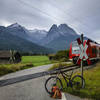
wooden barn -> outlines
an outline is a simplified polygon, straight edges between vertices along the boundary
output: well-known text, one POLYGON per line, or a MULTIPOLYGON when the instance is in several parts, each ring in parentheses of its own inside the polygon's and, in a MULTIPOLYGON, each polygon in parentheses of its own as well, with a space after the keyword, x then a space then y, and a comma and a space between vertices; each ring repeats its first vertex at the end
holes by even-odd
POLYGON ((0 51, 0 62, 1 64, 5 63, 3 64, 8 63, 17 63, 21 61, 21 56, 19 52, 11 51, 0 51))

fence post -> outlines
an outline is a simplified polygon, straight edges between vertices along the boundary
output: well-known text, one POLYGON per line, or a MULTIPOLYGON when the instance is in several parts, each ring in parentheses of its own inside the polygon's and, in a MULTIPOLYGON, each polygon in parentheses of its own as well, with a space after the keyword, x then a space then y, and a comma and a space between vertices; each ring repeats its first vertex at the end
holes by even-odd
MULTIPOLYGON (((81 64, 81 75, 83 78, 83 59, 82 57, 81 64)), ((83 34, 81 34, 81 41, 83 46, 84 46, 83 43, 83 34)), ((82 83, 83 85, 83 81, 82 79, 82 83)))

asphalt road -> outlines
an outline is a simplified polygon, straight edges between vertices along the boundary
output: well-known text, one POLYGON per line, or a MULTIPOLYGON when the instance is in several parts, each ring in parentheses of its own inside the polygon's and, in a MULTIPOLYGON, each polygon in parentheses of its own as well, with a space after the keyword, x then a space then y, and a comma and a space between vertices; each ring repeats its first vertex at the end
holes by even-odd
MULTIPOLYGON (((44 84, 46 80, 48 77, 49 76, 45 76, 43 77, 37 78, 26 81, 25 81, 18 83, 9 85, 2 87, 0 87, 0 100, 53 100, 46 92, 44 86, 44 84)), ((4 76, 0 78, 0 80, 3 80, 17 77, 25 75, 33 74, 39 72, 45 71, 52 65, 44 65, 46 66, 42 66, 33 68, 20 71, 10 74, 4 76)), ((69 94, 62 93, 62 100, 83 100, 78 97, 74 96, 73 96, 69 94)))

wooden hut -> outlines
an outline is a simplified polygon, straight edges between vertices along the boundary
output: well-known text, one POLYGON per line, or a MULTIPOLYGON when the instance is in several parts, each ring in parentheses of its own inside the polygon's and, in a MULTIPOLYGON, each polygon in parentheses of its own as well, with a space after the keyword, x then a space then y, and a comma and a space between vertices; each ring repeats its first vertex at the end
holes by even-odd
POLYGON ((0 63, 5 63, 3 64, 8 63, 17 63, 21 61, 21 56, 19 52, 9 51, 0 51, 0 63))

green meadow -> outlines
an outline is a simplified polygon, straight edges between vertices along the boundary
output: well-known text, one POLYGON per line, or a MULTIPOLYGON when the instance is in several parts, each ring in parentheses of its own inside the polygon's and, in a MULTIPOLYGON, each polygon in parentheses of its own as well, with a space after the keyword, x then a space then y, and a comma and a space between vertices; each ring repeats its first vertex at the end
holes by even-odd
MULTIPOLYGON (((67 88, 63 91, 70 93, 74 95, 79 96, 83 98, 87 98, 95 100, 100 100, 100 62, 98 63, 97 63, 95 67, 91 69, 87 70, 84 71, 85 84, 85 88, 84 89, 76 90, 72 90, 72 88, 67 88)), ((74 73, 76 74, 80 74, 79 71, 78 73, 74 73)))
POLYGON ((27 63, 31 63, 35 66, 46 65, 46 64, 50 64, 51 62, 47 56, 23 56, 22 58, 22 62, 20 62, 26 64, 27 63))
POLYGON ((0 64, 0 76, 10 73, 25 69, 27 69, 33 67, 44 65, 49 64, 51 64, 51 62, 47 56, 24 56, 23 55, 22 60, 20 63, 16 64, 0 64))

